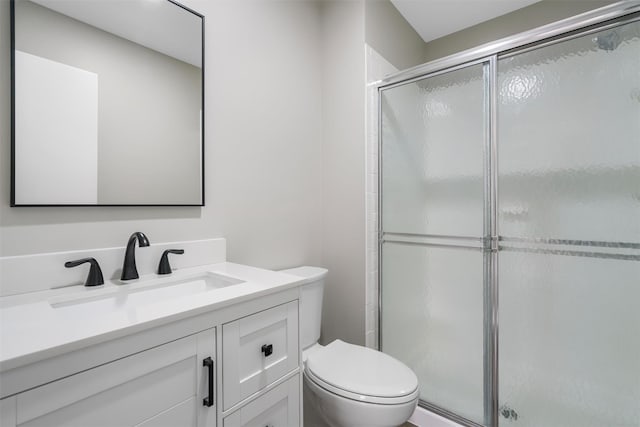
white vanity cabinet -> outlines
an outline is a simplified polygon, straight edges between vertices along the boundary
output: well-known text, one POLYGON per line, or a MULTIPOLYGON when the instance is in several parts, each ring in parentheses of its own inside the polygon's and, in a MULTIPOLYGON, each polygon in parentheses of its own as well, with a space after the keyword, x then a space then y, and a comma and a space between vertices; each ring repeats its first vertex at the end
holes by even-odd
POLYGON ((203 405, 203 399, 208 398, 209 381, 215 384, 214 367, 203 366, 203 361, 215 356, 215 329, 210 329, 194 335, 182 338, 41 386, 18 394, 15 398, 15 425, 23 427, 82 426, 104 427, 121 426, 159 426, 210 427, 215 426, 215 412, 209 415, 211 408, 203 405))
POLYGON ((222 325, 222 375, 223 427, 291 427, 300 426, 301 384, 298 303, 297 299, 222 325))
POLYGON ((299 365, 298 330, 298 309, 297 300, 246 317, 223 325, 223 403, 225 411, 242 400, 257 392, 295 370, 299 365))
POLYGON ((301 417, 299 403, 299 374, 296 375, 275 387, 270 391, 262 396, 245 405, 230 415, 224 418, 223 427, 277 427, 300 426, 301 417))
POLYGON ((72 351, 0 374, 0 382, 6 380, 6 388, 0 383, 0 427, 54 427, 58 426, 93 427, 139 426, 144 427, 231 427, 252 426, 295 427, 301 425, 301 381, 298 312, 298 288, 250 300, 146 330, 141 330, 110 341, 72 351))

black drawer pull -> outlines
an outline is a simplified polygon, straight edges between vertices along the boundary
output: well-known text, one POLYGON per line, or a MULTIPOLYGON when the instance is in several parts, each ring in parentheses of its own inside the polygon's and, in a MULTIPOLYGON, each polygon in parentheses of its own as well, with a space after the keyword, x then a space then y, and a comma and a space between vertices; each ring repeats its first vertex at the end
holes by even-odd
POLYGON ((264 353, 264 357, 266 357, 270 356, 273 352, 273 345, 271 344, 264 344, 266 345, 262 345, 261 352, 264 353))
POLYGON ((203 366, 208 367, 208 397, 203 398, 203 405, 209 407, 213 406, 214 402, 213 389, 213 384, 214 378, 213 380, 214 365, 213 361, 211 357, 207 357, 207 358, 203 360, 203 366))

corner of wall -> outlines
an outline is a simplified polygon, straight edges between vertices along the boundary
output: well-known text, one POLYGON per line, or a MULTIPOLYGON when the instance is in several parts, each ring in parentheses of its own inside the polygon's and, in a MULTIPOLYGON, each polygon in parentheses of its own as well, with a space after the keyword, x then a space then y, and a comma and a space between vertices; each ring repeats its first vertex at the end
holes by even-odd
POLYGON ((383 57, 399 69, 409 68, 423 63, 424 53, 424 41, 389 0, 367 0, 365 4, 365 42, 377 51, 383 57))
POLYGON ((323 310, 322 342, 326 343, 338 338, 356 344, 365 344, 365 193, 364 189, 365 151, 365 97, 364 2, 360 1, 325 1, 321 7, 322 80, 322 180, 323 184, 322 229, 323 266, 329 270, 326 282, 323 310))
POLYGON ((478 46, 567 18, 614 3, 616 0, 583 0, 579 1, 567 0, 543 0, 512 12, 429 42, 424 45, 424 53, 423 62, 428 62, 478 46))

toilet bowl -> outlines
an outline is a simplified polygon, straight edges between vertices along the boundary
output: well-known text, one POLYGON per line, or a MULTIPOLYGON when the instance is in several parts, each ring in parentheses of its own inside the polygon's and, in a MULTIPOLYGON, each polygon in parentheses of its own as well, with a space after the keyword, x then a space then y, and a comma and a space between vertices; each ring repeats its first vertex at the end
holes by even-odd
POLYGON ((314 267, 299 267, 282 272, 304 278, 300 299, 300 314, 301 342, 303 349, 304 373, 304 400, 330 427, 392 427, 401 425, 408 420, 417 405, 419 393, 417 378, 411 369, 393 357, 372 349, 335 340, 326 346, 319 345, 320 327, 324 281, 327 269, 314 267))
POLYGON ((411 370, 399 361, 381 352, 337 340, 324 347, 315 350, 306 357, 304 368, 304 396, 322 417, 326 423, 333 427, 382 427, 399 426, 409 419, 416 407, 418 399, 417 378, 411 370))

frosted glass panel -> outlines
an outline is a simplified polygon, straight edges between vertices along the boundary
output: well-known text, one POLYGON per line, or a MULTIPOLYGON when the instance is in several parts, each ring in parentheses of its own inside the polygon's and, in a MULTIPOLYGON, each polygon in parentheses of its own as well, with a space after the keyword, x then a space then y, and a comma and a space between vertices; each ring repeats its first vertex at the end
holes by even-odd
POLYGON ((518 421, 500 419, 500 426, 535 427, 638 427, 640 423, 640 262, 606 259, 509 252, 500 252, 500 297, 499 308, 500 330, 500 402, 518 413, 518 421))
POLYGON ((407 364, 418 375, 421 399, 449 410, 479 423, 483 422, 483 258, 481 251, 433 248, 419 246, 385 243, 383 247, 382 284, 382 350, 407 364))
POLYGON ((498 61, 496 126, 497 153, 482 152, 491 118, 486 110, 487 65, 476 65, 381 91, 381 206, 383 241, 381 256, 382 350, 408 364, 418 375, 423 400, 480 424, 484 423, 483 399, 491 406, 491 389, 483 397, 483 251, 437 248, 431 244, 460 245, 460 236, 483 237, 483 206, 492 207, 483 197, 483 156, 497 154, 498 203, 497 220, 501 251, 485 255, 498 258, 498 272, 488 271, 486 286, 499 285, 499 420, 499 427, 640 427, 640 22, 631 23, 502 57, 498 61), (441 236, 407 236, 400 233, 432 234, 441 236))
POLYGON ((636 22, 609 30, 581 37, 500 60, 498 80, 499 103, 498 110, 499 174, 499 233, 506 236, 608 241, 640 242, 640 23, 636 22))
POLYGON ((483 64, 462 69, 382 91, 382 189, 383 195, 382 216, 384 229, 389 232, 421 233, 428 234, 475 236, 480 237, 483 231, 483 179, 484 99, 483 64))

